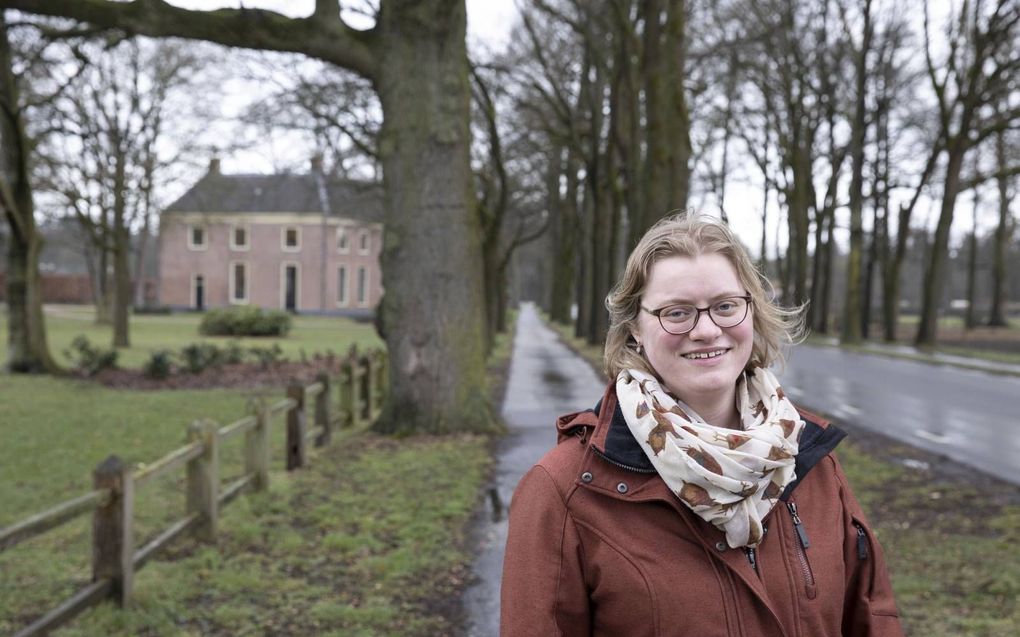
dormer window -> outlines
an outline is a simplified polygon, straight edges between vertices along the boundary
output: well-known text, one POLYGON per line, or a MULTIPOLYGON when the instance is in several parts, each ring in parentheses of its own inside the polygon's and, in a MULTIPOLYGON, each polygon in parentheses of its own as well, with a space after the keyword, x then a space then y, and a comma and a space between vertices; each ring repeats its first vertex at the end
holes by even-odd
POLYGON ((192 250, 205 250, 207 247, 206 227, 199 225, 188 226, 187 235, 188 248, 192 250))
POLYGON ((336 230, 336 248, 338 253, 347 254, 350 250, 350 241, 349 234, 346 228, 341 227, 336 230))
POLYGON ((301 243, 301 237, 300 228, 296 226, 287 226, 282 229, 281 236, 281 243, 283 251, 290 252, 296 252, 300 251, 301 243))

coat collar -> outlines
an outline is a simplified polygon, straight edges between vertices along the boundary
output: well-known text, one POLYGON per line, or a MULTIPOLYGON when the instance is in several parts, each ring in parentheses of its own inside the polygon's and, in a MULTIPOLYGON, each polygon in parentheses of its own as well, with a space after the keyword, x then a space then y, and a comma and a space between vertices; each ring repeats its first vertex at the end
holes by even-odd
MULTIPOLYGON (((656 473, 655 468, 629 430, 617 400, 614 382, 610 383, 604 395, 592 409, 561 417, 557 423, 560 439, 574 434, 588 440, 599 454, 614 464, 626 470, 642 473, 656 473)), ((786 501, 800 482, 816 464, 836 447, 847 434, 818 415, 797 407, 800 414, 806 425, 801 435, 798 454, 795 460, 795 471, 797 479, 786 487, 779 499, 786 501)))

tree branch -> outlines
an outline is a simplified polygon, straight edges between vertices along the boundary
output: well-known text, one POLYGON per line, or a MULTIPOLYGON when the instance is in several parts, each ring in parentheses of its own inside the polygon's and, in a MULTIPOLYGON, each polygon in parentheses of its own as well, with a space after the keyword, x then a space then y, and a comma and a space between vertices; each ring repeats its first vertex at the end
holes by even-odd
POLYGON ((108 0, 0 0, 0 8, 10 8, 37 14, 74 19, 102 27, 123 30, 133 34, 155 37, 172 36, 204 40, 228 46, 300 53, 344 67, 369 79, 375 79, 378 74, 378 57, 373 49, 376 41, 375 30, 359 31, 348 26, 337 15, 335 20, 326 20, 318 11, 323 3, 319 1, 316 14, 309 18, 289 18, 273 11, 257 9, 221 9, 213 11, 186 10, 169 5, 163 0, 135 0, 127 3, 108 0))

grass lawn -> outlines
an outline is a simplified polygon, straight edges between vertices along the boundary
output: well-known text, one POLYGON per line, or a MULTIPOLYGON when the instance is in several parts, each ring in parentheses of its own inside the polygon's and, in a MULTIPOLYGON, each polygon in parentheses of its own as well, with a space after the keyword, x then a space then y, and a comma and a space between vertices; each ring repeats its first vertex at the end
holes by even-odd
MULTIPOLYGON (((1020 488, 994 481, 974 471, 869 432, 852 429, 850 437, 837 448, 837 455, 884 547, 903 623, 908 635, 920 637, 1014 637, 1020 633, 1020 510, 1020 488), (924 463, 925 469, 912 469, 903 464, 905 458, 924 463)), ((601 368, 602 348, 574 340, 571 327, 550 323, 570 346, 601 368)))
MULTIPOLYGON (((294 360, 299 359, 302 351, 309 355, 317 351, 331 350, 343 354, 352 343, 362 349, 383 346, 371 323, 358 322, 348 318, 296 315, 289 335, 284 338, 240 338, 241 345, 271 346, 275 343, 280 345, 285 357, 294 360)), ((128 368, 140 368, 148 358, 152 351, 163 349, 177 350, 188 344, 205 341, 222 345, 233 339, 226 337, 207 337, 199 334, 200 314, 184 313, 169 315, 133 315, 130 320, 130 333, 131 347, 119 350, 118 366, 128 368)), ((48 343, 57 363, 66 366, 70 364, 62 353, 77 335, 84 334, 93 344, 106 348, 110 347, 112 336, 112 326, 95 324, 93 306, 49 305, 45 308, 48 343)), ((0 315, 0 334, 6 334, 6 311, 0 315)), ((6 358, 6 337, 0 345, 0 361, 6 358)))
MULTIPOLYGON (((470 573, 465 531, 491 467, 489 440, 479 436, 383 438, 364 431, 346 431, 328 447, 311 451, 309 467, 292 473, 284 471, 282 418, 273 421, 273 470, 269 493, 243 495, 222 511, 219 540, 212 546, 182 537, 136 574, 136 605, 124 612, 108 602, 94 607, 54 634, 62 636, 209 635, 453 635, 457 630, 460 592, 470 573)), ((125 391, 70 379, 0 376, 0 503, 0 527, 90 489, 92 467, 112 452, 132 462, 150 462, 182 444, 188 422, 204 416, 226 424, 244 415, 254 392, 231 390, 173 391, 125 391)), ((90 581, 90 519, 86 516, 0 554, 0 635, 13 633, 90 581)), ((135 535, 138 546, 184 512, 183 469, 137 493, 135 535)), ((192 342, 184 326, 195 317, 136 317, 138 349, 192 342)), ((342 319, 298 319, 292 338, 312 351, 334 339, 342 319)), ((221 451, 223 483, 240 473, 242 439, 233 439, 221 451)), ((489 368, 493 376, 504 366, 510 351, 508 336, 501 338, 489 368)), ((86 326, 88 320, 58 317, 55 324, 86 326)), ((60 328, 54 332, 72 338, 76 330, 60 328)), ((266 398, 276 400, 283 391, 271 391, 266 398)), ((346 329, 372 329, 356 323, 346 329)))

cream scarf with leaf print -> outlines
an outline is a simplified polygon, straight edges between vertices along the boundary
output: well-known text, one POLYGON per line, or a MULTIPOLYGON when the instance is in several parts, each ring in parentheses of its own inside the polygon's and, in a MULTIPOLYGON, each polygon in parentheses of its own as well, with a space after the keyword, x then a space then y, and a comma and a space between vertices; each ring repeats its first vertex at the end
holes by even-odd
POLYGON ((634 369, 620 371, 616 386, 618 399, 628 427, 665 483, 692 511, 724 532, 729 547, 755 546, 763 539, 762 519, 776 504, 785 487, 795 479, 794 461, 804 423, 772 373, 763 367, 742 374, 737 383, 737 405, 744 430, 737 430, 711 425, 686 405, 670 396, 654 377, 634 369))

